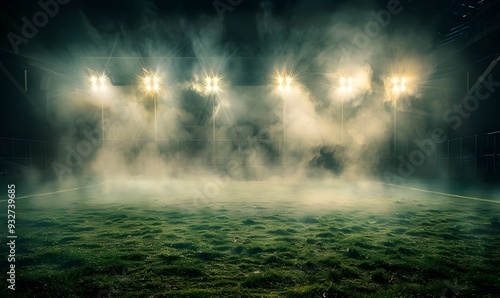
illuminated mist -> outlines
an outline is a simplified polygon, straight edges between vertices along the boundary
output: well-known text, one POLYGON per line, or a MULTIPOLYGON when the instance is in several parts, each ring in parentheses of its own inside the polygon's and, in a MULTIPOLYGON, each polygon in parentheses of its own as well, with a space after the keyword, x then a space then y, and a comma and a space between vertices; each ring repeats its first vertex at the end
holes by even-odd
POLYGON ((300 7, 308 4, 304 3, 294 6, 295 16, 286 20, 273 15, 273 6, 264 2, 255 18, 259 39, 251 46, 241 49, 225 39, 223 23, 209 15, 187 20, 178 16, 160 17, 151 2, 141 6, 134 29, 112 21, 97 28, 85 14, 81 14, 86 34, 69 46, 73 59, 70 69, 76 70, 60 82, 56 102, 51 113, 51 121, 62 142, 72 144, 76 152, 78 145, 92 143, 91 154, 80 157, 81 161, 68 166, 68 152, 61 152, 58 157, 59 166, 53 168, 60 181, 80 180, 84 177, 107 180, 145 175, 151 178, 187 179, 220 176, 235 180, 266 180, 301 181, 305 179, 333 177, 356 179, 381 176, 385 156, 389 154, 394 104, 398 101, 398 109, 416 114, 423 125, 408 124, 404 119, 399 123, 401 134, 425 136, 434 116, 416 107, 423 100, 421 90, 435 66, 430 51, 431 39, 424 29, 415 29, 409 20, 407 27, 381 31, 361 44, 354 37, 371 19, 370 10, 377 11, 377 5, 361 10, 346 6, 334 14, 318 16, 315 22, 306 22, 300 18, 300 7), (407 81, 404 100, 398 100, 392 91, 391 80, 395 76, 404 76, 407 81), (158 92, 146 93, 142 76, 147 72, 160 77, 158 92), (105 90, 92 90, 90 75, 107 75, 110 83, 105 90), (277 88, 279 76, 290 77, 288 90, 281 92, 277 88), (209 76, 219 79, 217 92, 208 92, 206 87, 209 76), (215 116, 215 147, 212 142, 214 135, 212 121, 215 116), (247 53, 248 57, 235 56, 236 52, 247 53), (283 137, 287 145, 283 158, 283 137), (104 126, 104 146, 100 143, 104 126), (105 52, 111 58, 98 56, 105 52))

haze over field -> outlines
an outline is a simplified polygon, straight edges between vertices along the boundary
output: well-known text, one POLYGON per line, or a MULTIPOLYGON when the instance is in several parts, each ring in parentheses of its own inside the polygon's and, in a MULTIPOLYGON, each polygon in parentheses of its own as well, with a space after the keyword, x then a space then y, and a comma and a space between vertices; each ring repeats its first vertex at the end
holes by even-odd
POLYGON ((393 129, 393 108, 397 101, 398 109, 410 115, 398 120, 399 139, 406 140, 406 135, 427 137, 434 123, 443 122, 436 110, 447 103, 432 101, 432 110, 424 102, 421 86, 432 85, 428 78, 435 65, 430 51, 432 39, 427 27, 414 26, 417 21, 409 18, 404 26, 391 27, 391 21, 405 17, 404 5, 390 11, 373 3, 358 9, 352 4, 343 4, 332 14, 319 14, 312 20, 301 13, 317 3, 303 1, 293 6, 288 19, 274 12, 273 3, 263 1, 249 31, 255 32, 256 40, 239 47, 228 36, 230 29, 212 15, 201 15, 189 19, 174 15, 159 15, 152 1, 141 3, 137 10, 132 25, 115 19, 99 22, 82 10, 77 21, 80 33, 68 46, 73 58, 66 78, 56 83, 57 97, 52 107, 51 122, 62 142, 76 144, 62 155, 53 167, 60 181, 85 173, 105 177, 143 174, 147 173, 169 177, 202 174, 201 166, 239 167, 238 175, 229 173, 233 179, 261 179, 284 174, 275 168, 281 165, 283 156, 283 137, 285 137, 285 159, 292 168, 285 176, 302 177, 329 175, 353 177, 362 177, 381 173, 381 159, 387 156, 393 129), (153 94, 144 92, 144 77, 156 74, 160 79, 159 93, 153 94), (104 76, 109 84, 105 91, 91 89, 90 76, 104 76), (406 80, 404 96, 394 94, 392 79, 397 76, 406 80), (206 93, 207 77, 218 77, 220 90, 215 94, 206 93), (292 79, 288 92, 278 92, 277 87, 279 76, 292 79), (212 123, 214 117, 217 161, 212 161, 214 153, 212 123), (98 143, 104 127, 105 147, 98 143), (111 58, 96 58, 97 53, 107 53, 111 58), (156 158, 156 135, 160 158, 156 158), (126 82, 128 86, 111 86, 115 84, 126 82), (88 155, 89 147, 97 154, 88 155))

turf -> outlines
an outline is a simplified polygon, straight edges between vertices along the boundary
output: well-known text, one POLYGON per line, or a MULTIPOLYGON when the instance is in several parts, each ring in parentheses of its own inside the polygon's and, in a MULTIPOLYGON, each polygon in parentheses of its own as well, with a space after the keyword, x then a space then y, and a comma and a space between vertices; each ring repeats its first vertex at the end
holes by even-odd
MULTIPOLYGON (((498 297, 500 290, 500 216, 498 204, 422 193, 400 189, 366 186, 346 186, 344 182, 321 182, 296 184, 234 181, 221 187, 216 196, 192 199, 189 191, 182 194, 171 190, 143 189, 132 192, 133 186, 111 190, 103 187, 18 200, 16 208, 17 222, 16 297, 376 297, 498 297)), ((14 296, 4 288, 1 297, 14 296)))

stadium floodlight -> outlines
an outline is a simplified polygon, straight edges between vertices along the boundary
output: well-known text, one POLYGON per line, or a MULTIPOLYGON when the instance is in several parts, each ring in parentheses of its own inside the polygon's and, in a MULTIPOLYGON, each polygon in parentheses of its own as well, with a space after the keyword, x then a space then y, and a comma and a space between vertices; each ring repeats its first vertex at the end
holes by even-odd
POLYGON ((156 76, 158 75, 147 74, 143 79, 144 89, 145 87, 146 92, 150 92, 157 93, 160 91, 160 77, 156 76))
POLYGON ((392 89, 393 93, 397 93, 396 94, 405 92, 406 90, 406 85, 407 79, 406 77, 398 78, 400 77, 395 77, 391 79, 392 83, 392 89))
POLYGON ((217 77, 206 77, 205 80, 205 91, 208 93, 217 93, 219 90, 219 78, 217 77))
POLYGON ((353 78, 351 77, 340 77, 339 84, 340 82, 340 89, 339 87, 340 92, 345 93, 354 91, 353 90, 353 78))
POLYGON ((108 78, 104 75, 93 75, 90 77, 91 87, 93 91, 105 91, 107 88, 108 82, 108 78))
POLYGON ((289 76, 279 76, 277 79, 277 90, 280 92, 290 92, 291 88, 292 78, 289 76))

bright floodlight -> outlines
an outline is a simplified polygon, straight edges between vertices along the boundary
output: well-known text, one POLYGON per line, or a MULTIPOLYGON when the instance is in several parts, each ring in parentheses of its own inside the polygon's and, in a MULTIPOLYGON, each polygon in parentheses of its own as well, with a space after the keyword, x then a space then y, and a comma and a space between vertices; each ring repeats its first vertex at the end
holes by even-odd
POLYGON ((219 78, 215 77, 207 77, 205 80, 205 91, 209 93, 215 93, 219 91, 219 87, 218 82, 219 84, 219 78))
POLYGON ((343 92, 352 92, 353 90, 353 78, 351 77, 345 78, 347 77, 341 77, 339 81, 340 83, 340 91, 343 92))
POLYGON ((277 87, 278 91, 283 92, 289 92, 291 89, 292 78, 288 76, 287 77, 279 76, 278 78, 278 82, 277 87))
POLYGON ((145 90, 148 92, 158 92, 160 89, 160 79, 158 76, 154 75, 147 74, 143 79, 145 90))
POLYGON ((395 93, 401 93, 406 91, 406 86, 407 78, 403 77, 401 78, 396 77, 392 78, 392 91, 395 93))
POLYGON ((90 78, 92 90, 95 91, 103 91, 107 89, 107 84, 108 80, 106 76, 104 75, 96 76, 94 75, 90 78))

